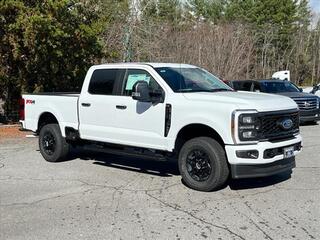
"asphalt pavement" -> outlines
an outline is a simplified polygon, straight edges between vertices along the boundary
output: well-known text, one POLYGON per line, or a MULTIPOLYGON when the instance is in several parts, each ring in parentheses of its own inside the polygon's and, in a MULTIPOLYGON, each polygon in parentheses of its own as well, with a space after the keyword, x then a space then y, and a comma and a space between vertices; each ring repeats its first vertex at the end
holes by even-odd
POLYGON ((94 154, 76 151, 72 160, 59 163, 49 163, 42 158, 38 149, 37 138, 28 138, 0 139, 0 239, 46 240, 73 239, 235 239, 320 239, 320 125, 301 126, 304 143, 303 151, 296 159, 297 165, 292 175, 284 174, 265 178, 230 181, 228 185, 220 191, 207 193, 192 190, 183 185, 176 164, 103 154, 94 154))

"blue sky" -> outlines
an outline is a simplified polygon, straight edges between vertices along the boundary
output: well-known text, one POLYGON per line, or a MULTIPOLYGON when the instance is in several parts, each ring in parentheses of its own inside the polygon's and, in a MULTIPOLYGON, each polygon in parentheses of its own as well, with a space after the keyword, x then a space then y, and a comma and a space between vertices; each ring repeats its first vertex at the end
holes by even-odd
POLYGON ((316 13, 320 13, 320 0, 310 0, 310 5, 313 11, 318 12, 316 13))

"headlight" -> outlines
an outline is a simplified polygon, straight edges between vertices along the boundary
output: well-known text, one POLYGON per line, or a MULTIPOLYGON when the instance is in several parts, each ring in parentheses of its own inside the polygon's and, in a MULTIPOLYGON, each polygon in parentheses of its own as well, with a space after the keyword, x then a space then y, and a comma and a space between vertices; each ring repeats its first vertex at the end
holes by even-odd
POLYGON ((241 114, 239 115, 238 128, 238 135, 240 140, 243 141, 253 141, 258 140, 259 136, 260 122, 258 118, 257 114, 251 113, 249 114, 241 114))

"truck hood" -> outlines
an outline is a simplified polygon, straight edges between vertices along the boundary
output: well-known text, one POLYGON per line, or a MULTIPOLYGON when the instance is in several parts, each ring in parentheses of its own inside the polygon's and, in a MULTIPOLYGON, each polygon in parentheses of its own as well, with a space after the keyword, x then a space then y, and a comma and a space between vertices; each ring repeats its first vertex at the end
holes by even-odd
POLYGON ((226 92, 201 92, 187 93, 183 93, 186 99, 194 101, 209 102, 213 104, 219 103, 220 105, 224 104, 229 105, 234 105, 235 108, 240 109, 254 109, 261 112, 266 111, 272 111, 292 109, 298 108, 295 102, 291 99, 287 97, 278 95, 271 94, 250 92, 241 91, 233 92, 226 92))
POLYGON ((285 96, 292 98, 315 98, 316 96, 310 93, 300 92, 281 92, 276 94, 280 95, 285 96))

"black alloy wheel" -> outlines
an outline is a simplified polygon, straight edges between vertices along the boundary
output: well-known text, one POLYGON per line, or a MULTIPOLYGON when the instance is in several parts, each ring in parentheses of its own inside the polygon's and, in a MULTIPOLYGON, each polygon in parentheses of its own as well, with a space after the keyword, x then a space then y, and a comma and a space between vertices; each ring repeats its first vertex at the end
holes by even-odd
POLYGON ((58 124, 47 124, 42 127, 39 134, 39 148, 42 155, 46 161, 53 162, 58 162, 64 160, 66 160, 69 152, 70 146, 70 145, 62 135, 61 132, 60 128, 58 124))
POLYGON ((195 150, 190 151, 187 157, 187 170, 189 174, 194 180, 202 182, 207 180, 211 174, 212 168, 208 154, 203 151, 199 149, 195 149, 195 150))
POLYGON ((42 147, 45 153, 49 155, 53 155, 55 151, 56 147, 56 140, 54 136, 51 132, 47 131, 46 131, 43 136, 41 143, 42 143, 42 147))
POLYGON ((179 152, 178 164, 180 173, 182 177, 184 183, 189 187, 196 190, 203 191, 211 191, 220 189, 224 186, 229 176, 229 170, 226 155, 224 148, 221 143, 214 139, 209 137, 196 137, 185 142, 179 152))

